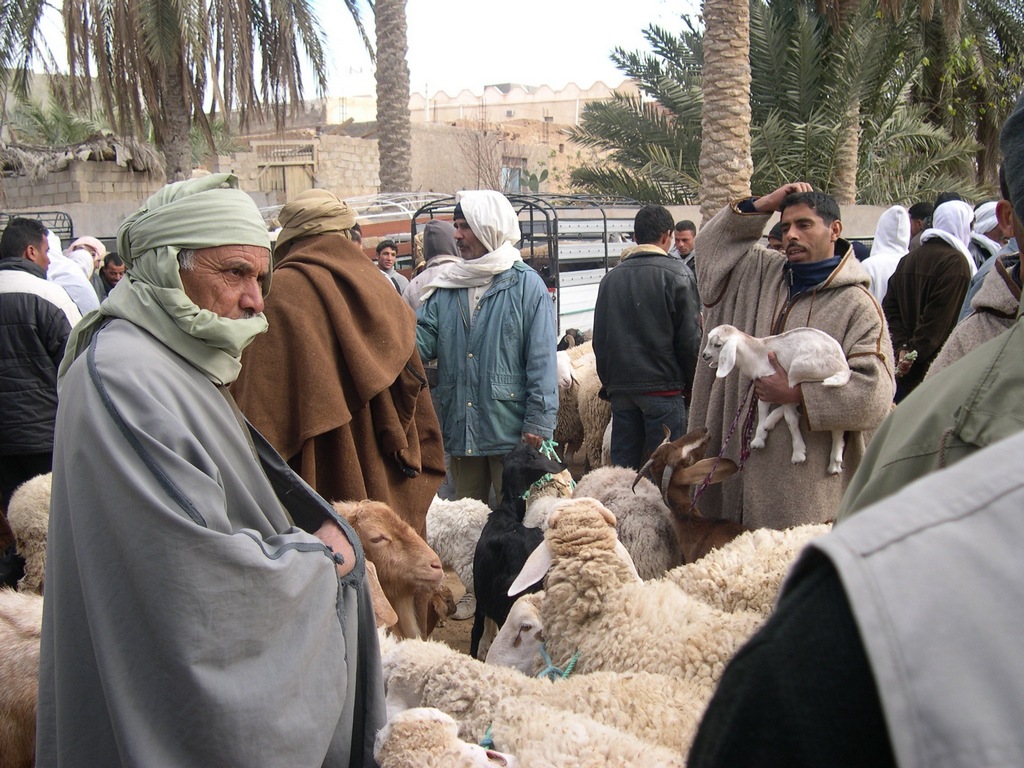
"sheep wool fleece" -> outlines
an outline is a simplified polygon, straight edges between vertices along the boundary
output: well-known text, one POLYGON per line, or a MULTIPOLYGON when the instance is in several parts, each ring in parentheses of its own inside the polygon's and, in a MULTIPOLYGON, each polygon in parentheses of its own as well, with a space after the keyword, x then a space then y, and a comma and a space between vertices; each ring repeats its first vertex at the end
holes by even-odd
MULTIPOLYGON (((758 244, 769 214, 745 214, 728 205, 703 228, 697 239, 697 280, 704 307, 704 346, 709 329, 728 322, 751 335, 761 337, 798 327, 815 327, 840 342, 853 373, 849 382, 841 387, 826 387, 818 383, 802 383, 802 430, 808 453, 804 463, 791 464, 791 435, 781 423, 768 434, 765 448, 752 451, 741 473, 721 484, 709 486, 699 505, 705 517, 721 517, 753 527, 785 528, 808 523, 822 523, 833 519, 845 488, 864 455, 867 442, 890 409, 894 388, 893 355, 886 323, 878 303, 868 290, 869 279, 844 240, 836 244, 841 263, 824 282, 790 300, 784 269, 787 257, 758 244), (827 474, 832 430, 845 430, 843 473, 836 475, 827 474)), ((711 432, 706 455, 717 455, 747 392, 749 380, 735 372, 723 379, 715 379, 715 371, 701 362, 696 372, 690 418, 690 428, 703 425, 711 432)), ((742 423, 737 425, 724 455, 739 463, 742 423)))
POLYGON ((384 721, 383 685, 364 555, 353 530, 302 482, 254 429, 245 433, 235 404, 195 366, 134 324, 117 318, 100 327, 64 378, 58 410, 39 681, 36 765, 246 765, 371 766, 373 736, 384 721), (312 533, 329 517, 336 520, 356 551, 353 571, 339 580, 333 553, 312 533))

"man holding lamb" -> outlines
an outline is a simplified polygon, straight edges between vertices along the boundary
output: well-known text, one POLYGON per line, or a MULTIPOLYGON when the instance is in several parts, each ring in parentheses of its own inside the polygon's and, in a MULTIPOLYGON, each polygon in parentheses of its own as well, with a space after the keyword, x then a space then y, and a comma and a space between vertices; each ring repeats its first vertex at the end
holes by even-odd
MULTIPOLYGON (((784 368, 772 359, 776 374, 755 381, 753 396, 772 404, 798 403, 806 446, 806 461, 793 464, 789 431, 778 429, 768 433, 765 447, 752 451, 742 471, 727 482, 709 487, 699 503, 704 516, 730 519, 752 527, 785 528, 797 524, 832 521, 846 485, 858 467, 870 435, 890 409, 894 385, 893 354, 884 316, 869 290, 869 278, 841 234, 840 210, 834 199, 802 182, 786 184, 768 195, 730 204, 701 229, 696 248, 702 255, 695 272, 704 308, 703 327, 706 331, 728 323, 755 337, 774 335, 796 327, 813 327, 825 332, 840 342, 852 370, 850 382, 838 388, 811 381, 790 388, 784 368), (766 225, 774 212, 781 213, 783 252, 770 250, 759 243, 766 225), (828 473, 833 430, 846 431, 842 473, 828 473)), ((733 433, 723 455, 739 463, 749 381, 736 375, 716 380, 714 369, 698 364, 694 382, 690 427, 705 425, 712 435, 707 454, 718 453, 726 436, 733 433)))

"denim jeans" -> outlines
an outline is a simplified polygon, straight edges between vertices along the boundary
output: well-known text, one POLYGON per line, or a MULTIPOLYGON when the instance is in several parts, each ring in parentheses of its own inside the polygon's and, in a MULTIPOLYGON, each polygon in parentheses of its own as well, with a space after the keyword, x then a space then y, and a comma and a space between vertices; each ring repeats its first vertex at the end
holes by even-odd
POLYGON ((640 394, 617 394, 610 397, 612 418, 611 459, 613 465, 639 469, 645 456, 649 455, 664 439, 663 425, 669 427, 671 439, 676 439, 685 433, 687 420, 685 400, 682 395, 670 396, 656 396, 640 394))

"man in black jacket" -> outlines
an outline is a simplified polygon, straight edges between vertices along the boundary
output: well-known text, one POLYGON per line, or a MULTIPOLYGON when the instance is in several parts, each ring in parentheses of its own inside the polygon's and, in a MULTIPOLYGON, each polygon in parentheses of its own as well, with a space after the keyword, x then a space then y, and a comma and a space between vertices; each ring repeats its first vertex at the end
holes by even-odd
POLYGON ((675 439, 686 431, 686 398, 691 387, 700 347, 699 302, 695 277, 690 267, 666 254, 673 238, 673 219, 666 207, 650 205, 639 210, 634 223, 634 238, 637 246, 623 252, 623 261, 605 276, 601 283, 595 308, 593 341, 598 373, 612 408, 611 458, 613 465, 640 468, 645 453, 653 450, 664 439, 663 424, 675 439))
MULTIPOLYGON (((12 490, 29 478, 51 471, 54 426, 57 403, 56 375, 71 328, 81 317, 77 307, 63 288, 46 280, 46 270, 49 263, 46 227, 35 219, 12 218, 0 238, 0 402, 4 403, 0 411, 0 503, 5 511, 12 490)), ((5 515, 0 521, 0 551, 8 544, 4 539, 8 533, 5 515)))

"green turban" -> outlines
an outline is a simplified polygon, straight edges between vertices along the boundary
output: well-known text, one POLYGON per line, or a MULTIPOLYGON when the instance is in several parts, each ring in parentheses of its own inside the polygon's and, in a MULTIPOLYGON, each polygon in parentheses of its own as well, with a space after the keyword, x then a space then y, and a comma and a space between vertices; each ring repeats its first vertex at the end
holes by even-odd
MULTIPOLYGON (((268 326, 263 315, 241 319, 223 318, 211 311, 197 307, 183 290, 177 257, 180 250, 233 245, 248 245, 271 249, 267 228, 252 198, 238 188, 238 179, 229 173, 212 175, 167 185, 148 199, 145 205, 123 222, 118 233, 118 250, 127 267, 126 275, 111 291, 98 311, 90 313, 72 332, 58 377, 60 381, 75 358, 85 350, 95 332, 111 317, 121 318, 140 326, 204 372, 217 385, 227 385, 239 375, 241 351, 268 326)), ((270 284, 267 278, 264 293, 270 284)))

